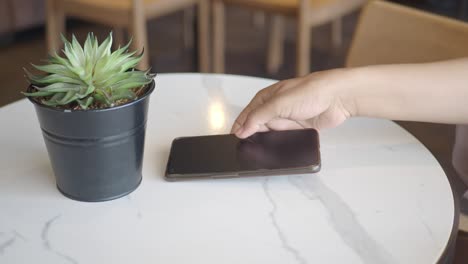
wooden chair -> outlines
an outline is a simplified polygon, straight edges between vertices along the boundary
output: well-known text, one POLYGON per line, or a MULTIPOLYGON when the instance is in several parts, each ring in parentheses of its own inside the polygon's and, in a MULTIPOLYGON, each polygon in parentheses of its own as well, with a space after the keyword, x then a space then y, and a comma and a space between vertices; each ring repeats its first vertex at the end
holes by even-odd
POLYGON ((341 17, 361 7, 368 0, 213 0, 213 48, 214 52, 213 59, 213 65, 214 71, 220 73, 224 72, 224 45, 225 31, 224 12, 225 4, 235 5, 252 9, 270 12, 275 14, 272 21, 272 31, 270 35, 268 54, 267 70, 271 73, 277 71, 283 60, 282 44, 284 36, 282 16, 291 16, 297 18, 297 36, 296 71, 299 76, 309 73, 310 65, 310 42, 311 28, 325 23, 332 22, 332 37, 334 45, 339 45, 341 42, 341 17))
MULTIPOLYGON (((199 65, 200 71, 205 72, 209 70, 208 34, 209 8, 209 0, 47 0, 47 39, 49 51, 57 51, 60 47, 60 33, 65 33, 65 18, 70 16, 105 24, 112 26, 116 29, 127 28, 133 37, 132 45, 132 49, 138 50, 148 46, 146 23, 147 20, 168 14, 172 12, 196 5, 198 6, 198 31, 199 35, 198 39, 199 65)), ((145 69, 149 67, 149 59, 148 52, 146 52, 139 65, 140 68, 145 69)), ((117 42, 121 38, 118 29, 115 36, 117 42)))
POLYGON ((368 3, 362 11, 346 62, 347 67, 352 67, 379 64, 406 63, 419 63, 450 59, 468 56, 468 27, 467 23, 418 10, 389 2, 376 0, 368 3))
MULTIPOLYGON (((346 66, 353 67, 380 64, 411 63, 420 63, 459 58, 468 56, 468 24, 460 21, 428 13, 388 2, 375 0, 369 3, 362 11, 347 59, 346 66)), ((409 122, 397 122, 408 129, 432 151, 436 153, 450 153, 451 140, 439 136, 434 140, 435 131, 440 131, 440 125, 428 124, 417 124, 409 122)), ((438 159, 444 167, 451 182, 461 185, 460 179, 453 178, 453 170, 450 166, 450 160, 438 159)), ((452 237, 449 241, 453 241, 447 248, 455 248, 453 244, 457 240, 452 237)), ((458 218, 455 218, 454 228, 458 227, 458 218)), ((445 252, 449 257, 453 256, 453 252, 445 252)), ((454 229, 452 236, 458 234, 454 229)), ((454 202, 458 204, 458 196, 454 202)), ((457 144, 467 144, 461 141, 457 144)), ((460 148, 465 147, 455 145, 460 148)))

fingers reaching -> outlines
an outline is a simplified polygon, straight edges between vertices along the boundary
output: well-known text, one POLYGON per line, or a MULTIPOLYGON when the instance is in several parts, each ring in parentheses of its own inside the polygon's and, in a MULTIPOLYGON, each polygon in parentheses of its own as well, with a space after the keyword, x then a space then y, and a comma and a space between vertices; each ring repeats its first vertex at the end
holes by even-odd
POLYGON ((274 85, 273 85, 259 91, 253 98, 249 103, 243 110, 236 119, 231 130, 231 133, 236 133, 244 124, 247 118, 251 111, 255 109, 259 106, 261 105, 271 97, 272 93, 271 89, 272 89, 274 85))
POLYGON ((261 105, 250 111, 250 112, 245 118, 245 120, 240 129, 239 129, 234 133, 240 138, 245 138, 268 127, 267 126, 268 122, 274 119, 279 117, 277 109, 279 109, 278 100, 270 99, 269 101, 261 105))
POLYGON ((344 108, 338 93, 342 90, 341 71, 325 71, 311 74, 305 77, 292 79, 278 82, 260 91, 240 114, 236 120, 230 132, 241 138, 246 138, 259 131, 295 129, 313 127, 317 129, 327 128, 336 126, 342 123, 350 116, 348 111, 344 108))

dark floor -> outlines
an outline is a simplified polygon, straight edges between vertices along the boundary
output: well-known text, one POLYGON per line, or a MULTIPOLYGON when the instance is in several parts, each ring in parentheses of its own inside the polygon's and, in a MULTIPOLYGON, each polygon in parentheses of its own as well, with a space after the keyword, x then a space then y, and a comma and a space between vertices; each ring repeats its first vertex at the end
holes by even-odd
MULTIPOLYGON (((295 33, 292 21, 288 21, 285 51, 285 62, 278 73, 272 76, 268 75, 265 71, 265 50, 268 30, 268 26, 260 27, 254 27, 252 23, 252 13, 247 11, 228 7, 227 20, 227 38, 226 73, 249 75, 282 79, 293 77, 295 56, 294 39, 295 33)), ((43 28, 36 28, 13 36, 0 38, 0 78, 4 86, 0 100, 0 107, 23 97, 20 93, 27 85, 23 75, 22 67, 30 67, 29 63, 40 63, 46 55, 46 49, 43 28)), ((151 56, 151 62, 155 72, 186 72, 197 71, 194 48, 184 48, 182 38, 182 13, 178 13, 148 22, 149 36, 149 48, 147 49, 151 56)), ((422 143, 426 145, 438 160, 446 172, 451 183, 458 196, 466 189, 455 174, 451 165, 451 147, 453 143, 454 127, 449 125, 432 124, 408 122, 400 122, 401 125, 417 137, 422 143)), ((314 71, 343 66, 346 53, 350 43, 358 14, 354 14, 345 18, 344 31, 344 45, 338 49, 330 49, 330 26, 324 26, 314 29, 312 35, 312 70, 314 71)), ((81 41, 88 31, 92 31, 102 38, 109 32, 112 28, 78 21, 70 21, 68 25, 68 33, 75 33, 81 41)), ((449 4, 445 1, 439 1, 447 4, 439 6, 424 5, 422 1, 415 0, 410 2, 416 6, 448 15, 457 16, 463 13, 456 10, 455 6, 449 4)), ((455 263, 468 263, 468 234, 459 234, 457 244, 455 263)))

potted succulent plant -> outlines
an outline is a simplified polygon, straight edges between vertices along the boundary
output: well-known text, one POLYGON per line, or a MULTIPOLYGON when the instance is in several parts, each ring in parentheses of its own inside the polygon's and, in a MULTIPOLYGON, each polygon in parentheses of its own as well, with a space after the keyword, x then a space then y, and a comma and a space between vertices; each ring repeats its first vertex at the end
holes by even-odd
POLYGON ((56 54, 50 55, 45 65, 32 65, 44 74, 36 76, 25 70, 30 85, 25 93, 35 107, 59 191, 69 198, 82 201, 103 201, 118 198, 131 192, 138 187, 142 179, 142 163, 149 96, 154 90, 154 74, 134 69, 143 55, 128 51, 129 44, 112 52, 112 33, 100 44, 95 36, 90 32, 82 47, 73 35, 71 43, 62 36, 64 46, 63 57, 56 54))

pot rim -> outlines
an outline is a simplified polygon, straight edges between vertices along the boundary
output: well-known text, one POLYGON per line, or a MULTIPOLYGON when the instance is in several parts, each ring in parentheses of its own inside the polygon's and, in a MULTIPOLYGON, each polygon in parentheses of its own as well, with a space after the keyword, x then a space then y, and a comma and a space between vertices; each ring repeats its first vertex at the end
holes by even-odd
MULTIPOLYGON (((151 82, 146 85, 150 88, 146 90, 144 95, 132 101, 116 106, 97 109, 75 109, 77 110, 69 109, 62 109, 52 106, 48 106, 41 103, 31 97, 27 96, 27 99, 37 106, 54 111, 61 112, 103 112, 110 111, 126 107, 132 105, 133 105, 145 99, 154 91, 155 87, 155 79, 153 78, 151 82)), ((26 90, 28 91, 33 87, 31 83, 26 90)))

